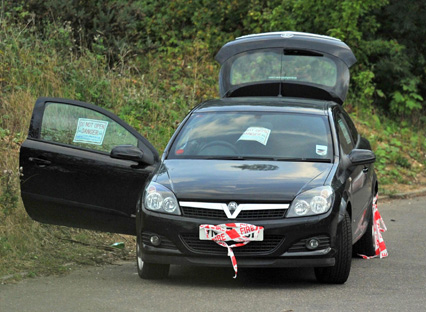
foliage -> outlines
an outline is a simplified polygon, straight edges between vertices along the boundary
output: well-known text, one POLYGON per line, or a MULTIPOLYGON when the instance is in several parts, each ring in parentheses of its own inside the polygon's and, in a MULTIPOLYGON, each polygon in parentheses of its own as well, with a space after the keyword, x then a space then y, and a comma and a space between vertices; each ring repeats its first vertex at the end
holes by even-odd
POLYGON ((362 136, 366 137, 371 143, 376 156, 376 161, 375 166, 378 176, 380 192, 390 193, 397 186, 403 184, 409 185, 414 184, 421 184, 421 179, 424 179, 424 174, 426 163, 426 132, 422 131, 413 127, 407 121, 397 122, 393 121, 383 116, 379 116, 370 112, 361 111, 352 115, 362 136))
POLYGON ((388 42, 388 53, 383 53, 372 59, 375 63, 376 81, 378 88, 389 96, 378 99, 378 104, 382 107, 386 109, 390 107, 395 116, 401 115, 405 119, 411 119, 417 124, 426 123, 419 118, 419 113, 425 113, 426 108, 424 102, 426 95, 426 87, 424 83, 426 76, 426 43, 424 39, 426 35, 426 7, 421 0, 404 1, 390 0, 389 5, 383 7, 377 15, 381 27, 378 29, 377 36, 388 42))
POLYGON ((418 94, 418 87, 419 82, 417 78, 407 79, 402 80, 402 92, 397 90, 392 93, 392 99, 390 103, 390 107, 391 111, 404 117, 409 116, 417 111, 421 110, 422 106, 423 97, 418 94))
POLYGON ((18 198, 15 184, 12 176, 14 171, 10 170, 3 170, 3 172, 0 181, 1 183, 2 193, 0 196, 1 209, 4 215, 10 214, 16 207, 18 202, 18 198))
MULTIPOLYGON (((87 54, 87 48, 106 65, 121 69, 127 62, 160 52, 181 55, 197 41, 212 57, 223 43, 243 34, 282 30, 295 30, 330 35, 345 41, 355 52, 358 62, 352 70, 353 84, 349 97, 351 103, 361 109, 366 109, 374 102, 388 114, 410 119, 419 125, 424 125, 425 120, 416 117, 426 109, 423 100, 426 95, 426 87, 420 82, 425 80, 426 48, 423 38, 425 34, 426 9, 420 0, 405 2, 393 0, 343 0, 338 2, 330 0, 315 1, 305 0, 253 0, 243 1, 231 0, 215 2, 204 0, 197 1, 177 0, 95 0, 87 2, 70 0, 5 0, 5 15, 22 24, 29 23, 43 40, 51 43, 59 53, 77 52, 87 54)), ((83 86, 79 95, 84 99, 87 92, 83 86)), ((99 81, 101 90, 104 82, 99 81)), ((139 72, 140 68, 132 68, 139 72)), ((145 66, 150 65, 143 61, 145 66)))

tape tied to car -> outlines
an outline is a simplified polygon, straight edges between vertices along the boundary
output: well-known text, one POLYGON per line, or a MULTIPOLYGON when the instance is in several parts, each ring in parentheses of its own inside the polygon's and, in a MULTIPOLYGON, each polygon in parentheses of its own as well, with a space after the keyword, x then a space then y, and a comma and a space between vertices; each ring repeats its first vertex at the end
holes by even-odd
MULTIPOLYGON (((365 259, 370 259, 378 257, 383 258, 389 256, 387 251, 386 246, 381 233, 387 231, 386 226, 378 210, 377 205, 378 195, 377 193, 373 200, 372 208, 373 218, 373 231, 375 243, 375 255, 371 256, 361 255, 360 256, 365 259)), ((364 235, 368 235, 367 233, 364 235)))
POLYGON ((236 258, 232 249, 232 248, 241 247, 247 245, 251 241, 256 240, 263 228, 262 226, 258 226, 250 224, 242 223, 226 223, 228 224, 212 225, 206 224, 200 225, 200 229, 204 229, 207 237, 221 246, 227 248, 228 252, 235 274, 234 278, 236 278, 238 270, 236 258), (233 241, 234 243, 230 245, 226 242, 233 241), (209 235, 209 232, 214 233, 214 235, 209 235))

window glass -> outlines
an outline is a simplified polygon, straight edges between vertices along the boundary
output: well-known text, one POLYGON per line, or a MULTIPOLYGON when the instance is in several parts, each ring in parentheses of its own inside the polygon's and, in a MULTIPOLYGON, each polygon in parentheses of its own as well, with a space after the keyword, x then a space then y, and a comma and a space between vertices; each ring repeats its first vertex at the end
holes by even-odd
POLYGON ((339 140, 343 150, 346 154, 349 154, 353 148, 354 147, 354 143, 347 126, 340 113, 337 119, 337 125, 339 140))
POLYGON ((246 52, 237 55, 231 65, 231 85, 237 85, 252 82, 269 81, 267 80, 283 81, 308 82, 332 87, 336 85, 337 77, 337 66, 335 62, 326 56, 300 55, 285 55, 282 49, 278 49, 274 51, 264 50, 253 52, 246 52))
POLYGON ((47 103, 44 112, 41 130, 41 139, 48 141, 55 142, 88 149, 110 153, 113 147, 126 144, 137 146, 138 142, 137 138, 116 122, 101 113, 82 107, 72 105, 53 103, 47 103))
POLYGON ((358 133, 356 128, 354 124, 348 114, 344 111, 342 111, 342 114, 344 119, 346 123, 347 124, 352 136, 353 141, 356 142, 357 142, 358 138, 358 133))
POLYGON ((192 115, 179 134, 173 145, 169 154, 169 158, 200 158, 247 157, 262 158, 331 159, 333 154, 330 131, 327 118, 324 116, 270 112, 211 112, 207 113, 196 113, 192 115))
POLYGON ((281 70, 281 54, 279 53, 265 51, 265 52, 244 53, 236 58, 231 67, 231 84, 236 85, 251 82, 271 80, 280 80, 281 70))

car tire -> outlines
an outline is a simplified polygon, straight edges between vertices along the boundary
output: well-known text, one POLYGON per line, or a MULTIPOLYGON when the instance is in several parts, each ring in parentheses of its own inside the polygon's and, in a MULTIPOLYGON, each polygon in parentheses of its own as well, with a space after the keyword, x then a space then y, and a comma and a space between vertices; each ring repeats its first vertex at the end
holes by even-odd
POLYGON ((376 246, 376 242, 374 233, 373 222, 374 222, 373 217, 373 211, 371 210, 370 216, 368 222, 367 229, 363 236, 353 245, 353 256, 365 255, 368 256, 374 256, 375 254, 376 246))
POLYGON ((349 276, 350 271, 351 267, 352 253, 352 238, 351 221, 348 213, 346 211, 344 218, 338 226, 338 230, 336 238, 336 244, 337 252, 335 256, 336 261, 334 266, 330 267, 321 267, 315 268, 315 275, 318 281, 322 283, 333 284, 342 284, 346 282, 349 276))
POLYGON ((169 272, 170 265, 168 264, 147 263, 142 261, 140 243, 140 239, 139 235, 137 239, 136 250, 136 257, 137 269, 139 277, 143 279, 163 279, 167 277, 169 272))

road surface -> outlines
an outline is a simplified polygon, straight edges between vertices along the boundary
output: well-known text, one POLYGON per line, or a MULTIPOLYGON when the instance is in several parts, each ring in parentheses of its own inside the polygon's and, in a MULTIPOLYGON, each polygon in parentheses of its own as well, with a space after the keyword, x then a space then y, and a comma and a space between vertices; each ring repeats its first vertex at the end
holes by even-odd
POLYGON ((160 281, 142 280, 137 276, 135 262, 125 262, 115 265, 79 269, 69 275, 57 277, 43 277, 24 280, 16 284, 0 285, 0 312, 17 311, 148 311, 303 311, 426 311, 426 196, 412 199, 397 200, 386 203, 379 203, 379 209, 389 230, 383 234, 390 255, 386 259, 353 259, 352 270, 348 281, 343 285, 323 285, 316 282, 312 269, 240 269, 238 278, 234 281, 232 268, 196 268, 172 266, 169 279, 160 281))

